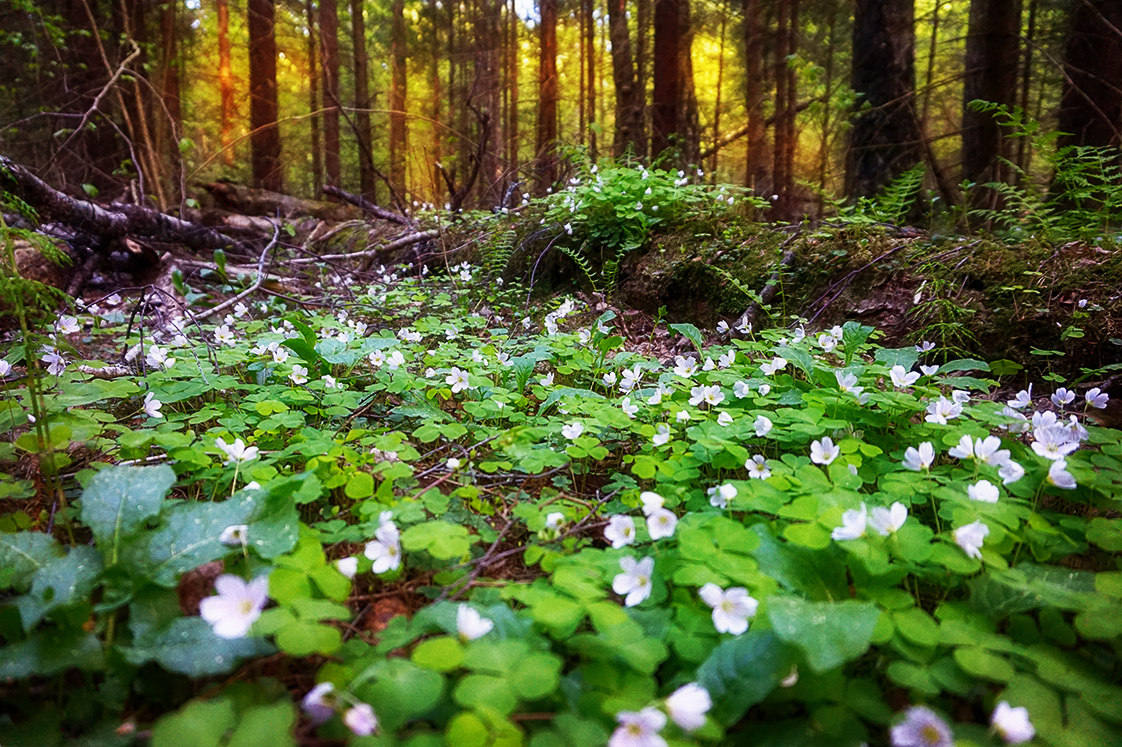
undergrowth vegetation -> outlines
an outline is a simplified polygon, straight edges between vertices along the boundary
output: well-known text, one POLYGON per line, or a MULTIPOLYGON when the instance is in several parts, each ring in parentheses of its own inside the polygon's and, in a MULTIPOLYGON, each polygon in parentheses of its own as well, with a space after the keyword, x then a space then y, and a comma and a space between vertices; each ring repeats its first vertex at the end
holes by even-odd
POLYGON ((155 333, 131 327, 119 296, 57 319, 40 349, 12 346, 4 359, 3 516, 0 535, 0 744, 286 745, 299 743, 373 745, 872 745, 1034 743, 1078 747, 1122 740, 1121 635, 1122 437, 1085 417, 1109 404, 1101 391, 1032 390, 995 401, 993 372, 981 359, 936 359, 931 345, 881 348, 875 329, 853 322, 820 332, 670 326, 679 354, 653 358, 649 340, 629 338, 623 317, 568 297, 525 310, 525 288, 495 283, 463 262, 446 275, 384 271, 382 283, 348 290, 353 300, 315 313, 285 309, 279 301, 238 307, 218 325, 168 317, 155 333), (111 369, 112 350, 126 350, 132 368, 111 369), (48 462, 57 478, 45 491, 37 470, 48 462))

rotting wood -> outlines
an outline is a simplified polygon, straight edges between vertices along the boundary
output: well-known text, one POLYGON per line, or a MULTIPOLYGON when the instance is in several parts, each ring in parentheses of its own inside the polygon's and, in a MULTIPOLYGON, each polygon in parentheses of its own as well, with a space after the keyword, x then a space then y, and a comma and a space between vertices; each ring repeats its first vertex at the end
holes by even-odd
POLYGON ((358 218, 360 214, 351 207, 326 201, 303 199, 267 190, 252 188, 230 182, 219 181, 199 185, 212 196, 220 207, 255 216, 280 216, 288 218, 309 216, 322 220, 333 221, 343 221, 358 218))
POLYGON ((25 168, 0 155, 0 189, 11 191, 44 216, 86 232, 109 238, 139 236, 163 242, 178 243, 197 251, 233 248, 248 254, 239 242, 216 231, 139 205, 115 205, 107 207, 69 196, 51 187, 25 168))

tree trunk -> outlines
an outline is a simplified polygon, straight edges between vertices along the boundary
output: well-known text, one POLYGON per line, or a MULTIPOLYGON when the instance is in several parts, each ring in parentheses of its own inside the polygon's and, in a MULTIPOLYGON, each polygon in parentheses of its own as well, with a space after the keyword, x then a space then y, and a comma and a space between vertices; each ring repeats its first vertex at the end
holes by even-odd
MULTIPOLYGON (((1023 66, 1021 74, 1021 85, 1019 106, 1025 114, 1029 113, 1033 62, 1033 52, 1036 42, 1036 24, 1038 5, 1038 0, 1030 0, 1028 15, 1028 20, 1023 55, 1023 66)), ((1017 142, 1016 163, 1022 175, 1029 171, 1032 158, 1032 149, 1030 139, 1022 136, 1017 142)), ((1024 177, 1019 177, 1018 182, 1022 182, 1024 177)))
POLYGON ((406 88, 407 84, 405 23, 404 14, 404 0, 393 0, 391 45, 392 51, 392 84, 390 108, 390 153, 391 159, 390 180, 393 187, 403 198, 406 194, 407 125, 406 118, 406 88))
MULTIPOLYGON (((722 100, 722 90, 724 75, 724 68, 726 41, 726 31, 729 6, 732 0, 727 0, 721 7, 718 61, 718 68, 712 128, 713 136, 713 142, 716 143, 721 134, 720 127, 722 100)), ((709 172, 715 175, 718 167, 719 153, 715 149, 709 167, 709 172)))
POLYGON ((557 137, 557 98, 558 94, 556 30, 557 20, 557 0, 540 0, 540 27, 541 31, 540 48, 539 95, 537 125, 537 149, 539 162, 538 175, 538 189, 541 194, 557 180, 557 167, 555 150, 557 137))
MULTIPOLYGON (((596 69, 595 22, 593 10, 593 0, 582 0, 582 6, 585 19, 585 46, 587 50, 586 63, 586 84, 587 88, 586 103, 587 107, 586 126, 590 127, 596 121, 596 69)), ((595 130, 589 129, 589 135, 590 157, 594 163, 597 159, 597 136, 595 130)))
MULTIPOLYGON (((363 0, 351 0, 352 42, 354 64, 355 132, 358 143, 359 160, 360 192, 377 203, 372 133, 371 127, 368 61, 363 0)), ((399 184, 395 182, 394 189, 400 189, 399 184)))
POLYGON ((309 75, 309 94, 310 130, 312 154, 312 195, 318 197, 323 185, 322 176, 323 172, 320 136, 320 120, 319 73, 317 67, 317 38, 314 0, 306 0, 305 8, 308 27, 308 34, 306 50, 309 75))
POLYGON ((614 88, 616 101, 615 114, 615 129, 613 143, 613 154, 618 159, 630 150, 633 156, 644 159, 646 155, 646 143, 643 125, 643 97, 636 78, 630 47, 630 37, 626 13, 626 0, 607 0, 608 4, 614 88))
POLYGON ((680 58, 682 26, 682 0, 655 0, 654 15, 654 83, 651 114, 652 120, 651 155, 655 159, 673 146, 672 137, 680 131, 678 119, 682 100, 682 90, 680 58))
MULTIPOLYGON (((963 177, 969 182, 979 185, 1004 180, 1004 170, 999 157, 1011 155, 1003 152, 1003 137, 997 118, 991 113, 978 111, 969 105, 975 99, 1012 107, 1016 102, 1017 58, 1020 32, 1021 0, 972 0, 966 46, 962 128, 963 177)), ((991 206, 996 195, 992 190, 977 189, 972 193, 974 206, 991 206)))
POLYGON ((1058 119, 1058 128, 1063 134, 1059 140, 1059 146, 1122 146, 1118 123, 1122 120, 1122 4, 1115 0, 1082 0, 1075 5, 1064 55, 1065 80, 1058 119))
MULTIPOLYGON (((650 76, 650 50, 651 0, 637 0, 636 35, 636 45, 635 62, 638 99, 642 103, 641 122, 641 129, 644 139, 651 130, 650 109, 647 105, 650 76)), ((649 151, 645 142, 643 148, 644 155, 649 151)))
POLYGON ((179 67, 180 63, 177 46, 178 36, 176 7, 178 0, 163 0, 161 7, 161 79, 161 93, 167 113, 160 111, 155 115, 162 124, 159 129, 170 148, 161 148, 170 158, 178 160, 177 138, 182 126, 179 67))
POLYGON ((276 73, 275 15, 275 0, 248 0, 247 7, 249 39, 250 88, 251 160, 253 181, 255 186, 277 192, 284 192, 283 168, 280 161, 281 143, 277 122, 278 108, 276 73))
POLYGON ((519 31, 521 24, 517 14, 516 0, 511 0, 508 13, 508 46, 506 51, 508 68, 508 92, 509 92, 507 121, 508 149, 507 161, 510 168, 517 169, 520 163, 519 92, 520 44, 519 31))
POLYGON ((486 123, 478 121, 477 142, 486 137, 487 141, 482 153, 480 173, 482 180, 481 200, 486 204, 495 205, 501 200, 503 172, 499 157, 503 134, 503 125, 501 101, 501 69, 502 51, 499 47, 499 29, 502 0, 477 0, 478 6, 475 18, 475 28, 477 55, 477 81, 476 102, 486 118, 486 123))
POLYGON ((894 179, 917 164, 922 159, 922 145, 915 109, 914 32, 914 0, 856 0, 853 31, 852 87, 858 97, 858 107, 869 107, 859 111, 853 122, 847 157, 847 195, 852 198, 874 195, 894 179))
POLYGON ((440 74, 440 37, 439 32, 441 15, 437 0, 429 0, 429 8, 432 20, 432 34, 429 45, 430 59, 430 83, 432 94, 430 115, 432 131, 431 150, 427 157, 432 161, 431 174, 432 185, 431 198, 434 204, 439 204, 440 186, 441 181, 437 164, 441 162, 443 151, 443 101, 442 82, 440 74))
MULTIPOLYGON (((795 218, 795 196, 794 192, 795 178, 794 164, 798 141, 796 124, 798 109, 797 71, 795 67, 789 64, 784 66, 787 77, 787 108, 784 119, 784 123, 787 129, 784 157, 784 168, 786 180, 782 202, 789 218, 795 218)), ((788 58, 798 54, 799 12, 799 0, 790 0, 790 21, 788 27, 788 58)))
POLYGON ((692 21, 690 0, 680 0, 680 8, 682 29, 679 36, 678 59, 678 75, 680 95, 677 121, 680 140, 680 165, 694 167, 700 166, 700 137, 699 110, 695 87, 692 60, 692 42, 695 35, 695 29, 692 21))
POLYGON ((776 120, 774 130, 773 165, 772 169, 773 179, 772 190, 773 194, 772 215, 781 218, 786 217, 789 186, 786 155, 789 130, 787 126, 789 76, 787 75, 789 38, 788 31, 789 8, 791 0, 777 0, 776 7, 777 23, 774 68, 775 90, 774 107, 776 120))
POLYGON ((328 185, 337 187, 341 186, 340 129, 340 109, 338 38, 338 19, 337 0, 320 0, 320 38, 323 81, 324 115, 323 120, 325 180, 328 185))
POLYGON ((216 0, 216 7, 219 61, 218 74, 220 94, 220 139, 222 147, 223 161, 227 168, 232 168, 234 164, 234 142, 233 133, 236 114, 232 77, 231 47, 228 28, 229 22, 228 0, 216 0))
POLYGON ((763 59, 764 47, 760 26, 761 0, 744 0, 744 37, 746 57, 745 67, 747 122, 747 148, 745 186, 752 189, 762 189, 767 182, 767 152, 765 118, 763 109, 764 101, 763 59))

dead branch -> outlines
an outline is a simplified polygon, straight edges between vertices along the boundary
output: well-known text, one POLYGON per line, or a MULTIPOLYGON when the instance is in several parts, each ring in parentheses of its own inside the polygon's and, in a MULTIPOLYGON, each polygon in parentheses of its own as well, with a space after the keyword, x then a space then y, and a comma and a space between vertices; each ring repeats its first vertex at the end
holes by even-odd
POLYGON ((405 235, 385 245, 361 251, 349 253, 314 256, 289 260, 287 264, 306 264, 324 261, 338 260, 374 256, 380 253, 389 251, 440 236, 438 231, 422 231, 405 235))
POLYGON ((326 194, 343 200, 362 209, 375 217, 405 226, 413 226, 413 221, 399 214, 373 204, 360 195, 354 195, 344 191, 332 185, 324 185, 322 191, 326 194))
POLYGON ((260 288, 266 278, 264 270, 265 261, 269 253, 277 244, 280 233, 279 227, 275 227, 273 237, 261 253, 257 265, 257 276, 253 285, 237 295, 199 315, 199 319, 205 319, 216 315, 251 295, 260 288))
POLYGON ((69 196, 51 187, 27 170, 4 156, 0 156, 0 189, 12 191, 38 211, 57 221, 105 238, 118 238, 131 235, 144 237, 163 242, 180 243, 195 251, 234 248, 243 253, 248 253, 241 243, 214 230, 179 219, 140 205, 117 205, 110 208, 69 196))

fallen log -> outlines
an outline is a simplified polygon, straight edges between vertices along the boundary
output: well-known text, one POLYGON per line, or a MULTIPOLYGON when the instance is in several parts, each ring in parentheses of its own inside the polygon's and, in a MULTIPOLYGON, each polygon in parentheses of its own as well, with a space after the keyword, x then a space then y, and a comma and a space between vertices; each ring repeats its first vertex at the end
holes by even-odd
POLYGON ((325 201, 304 199, 266 190, 248 187, 230 182, 220 181, 199 185, 214 198, 218 206, 252 216, 275 217, 279 215, 286 218, 311 216, 320 220, 339 222, 358 218, 361 214, 352 207, 325 201))
POLYGON ((141 237, 163 242, 177 243, 197 251, 233 248, 243 253, 249 253, 239 242, 212 229, 197 225, 140 205, 124 205, 102 206, 64 194, 45 183, 25 168, 0 155, 0 191, 9 191, 31 206, 42 216, 104 238, 141 237))

